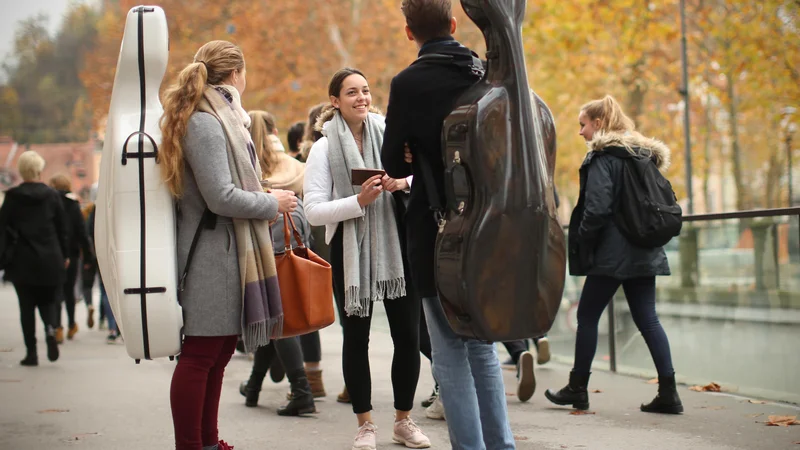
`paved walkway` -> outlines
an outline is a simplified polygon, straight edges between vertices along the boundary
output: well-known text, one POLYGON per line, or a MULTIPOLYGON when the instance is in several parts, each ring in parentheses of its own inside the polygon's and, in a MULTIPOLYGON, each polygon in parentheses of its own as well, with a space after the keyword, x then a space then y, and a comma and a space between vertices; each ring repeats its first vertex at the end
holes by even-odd
MULTIPOLYGON (((0 286, 0 438, 4 448, 18 450, 84 449, 91 450, 168 449, 172 447, 172 426, 168 397, 170 378, 175 363, 163 360, 136 365, 128 358, 122 345, 106 345, 103 332, 85 329, 85 307, 77 305, 80 331, 76 337, 62 346, 62 358, 55 364, 42 360, 38 368, 22 368, 17 363, 24 355, 16 298, 10 286, 0 286)), ((659 449, 747 450, 758 449, 800 449, 800 427, 768 427, 763 423, 770 414, 800 416, 800 408, 772 403, 752 404, 747 399, 721 394, 699 393, 680 387, 687 413, 681 416, 648 415, 638 411, 639 404, 652 398, 657 387, 639 379, 599 372, 593 375, 591 388, 603 391, 591 397, 593 415, 570 416, 570 409, 551 406, 541 394, 546 387, 561 387, 566 381, 569 368, 554 362, 536 369, 539 385, 532 401, 522 404, 512 394, 508 397, 511 420, 519 449, 601 449, 626 450, 659 449)), ((237 385, 249 375, 248 357, 236 354, 227 371, 220 411, 220 436, 240 450, 273 449, 286 450, 349 449, 357 425, 348 405, 335 403, 335 395, 341 388, 341 331, 336 324, 323 331, 324 378, 330 396, 318 403, 319 413, 307 418, 280 418, 273 412, 283 401, 289 384, 276 385, 266 380, 259 409, 246 408, 237 385)), ((391 342, 384 320, 379 316, 372 337, 371 359, 373 372, 375 419, 379 428, 379 449, 402 448, 391 443, 392 407, 390 382, 391 342)), ((412 415, 433 440, 433 448, 450 449, 445 422, 428 420, 418 405, 412 415)), ((421 401, 432 389, 429 364, 425 360, 416 400, 421 401)), ((514 393, 514 373, 506 370, 507 392, 514 393)), ((40 327, 40 353, 45 354, 40 327)))

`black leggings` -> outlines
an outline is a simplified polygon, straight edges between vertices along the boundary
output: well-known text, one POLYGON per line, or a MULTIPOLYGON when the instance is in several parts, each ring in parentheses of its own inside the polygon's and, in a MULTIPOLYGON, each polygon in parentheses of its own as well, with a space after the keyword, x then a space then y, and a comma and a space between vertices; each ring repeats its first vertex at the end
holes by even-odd
POLYGON ((303 357, 303 361, 307 363, 319 363, 321 360, 321 346, 320 335, 318 331, 316 331, 305 335, 301 335, 299 339, 302 350, 303 357))
POLYGON ((75 289, 79 266, 81 264, 79 256, 74 255, 70 257, 70 264, 66 271, 66 280, 62 287, 62 295, 57 302, 55 306, 55 327, 62 327, 62 302, 66 307, 69 328, 75 326, 75 304, 76 302, 75 289))
POLYGON ((38 307, 40 316, 45 326, 46 334, 51 335, 54 331, 54 319, 53 315, 54 305, 58 298, 58 292, 59 286, 40 286, 14 283, 14 287, 17 293, 20 309, 20 318, 23 334, 25 344, 28 355, 36 355, 36 325, 35 312, 38 307))
POLYGON ((655 277, 649 277, 621 280, 605 276, 588 275, 585 280, 577 312, 578 324, 574 367, 575 373, 589 374, 596 351, 598 336, 598 323, 603 312, 621 284, 622 285, 634 322, 644 338, 654 361, 659 376, 672 376, 674 372, 668 339, 660 323, 655 309, 656 293, 655 277))
MULTIPOLYGON (((345 300, 342 227, 340 226, 331 243, 331 262, 333 274, 335 296, 343 330, 343 371, 345 383, 352 403, 354 413, 359 414, 366 413, 372 410, 371 399, 371 379, 369 359, 369 338, 373 308, 371 303, 368 317, 347 316, 345 312, 345 300)), ((406 269, 406 297, 383 301, 394 346, 394 352, 391 373, 395 409, 401 411, 411 411, 419 377, 420 365, 420 330, 419 326, 421 306, 421 301, 414 291, 410 276, 406 269)))
POLYGON ((255 376, 263 380, 273 361, 276 353, 284 367, 287 375, 293 378, 296 373, 304 370, 303 361, 303 354, 301 350, 299 339, 295 337, 285 339, 273 340, 267 345, 258 348, 255 353, 251 377, 255 376))

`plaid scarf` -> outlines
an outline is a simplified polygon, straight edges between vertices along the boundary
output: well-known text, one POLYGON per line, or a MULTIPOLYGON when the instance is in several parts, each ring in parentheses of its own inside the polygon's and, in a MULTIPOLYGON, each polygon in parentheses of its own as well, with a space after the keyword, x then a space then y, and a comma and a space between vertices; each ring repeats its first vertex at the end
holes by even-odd
MULTIPOLYGON (((233 218, 234 230, 238 253, 238 260, 243 297, 242 320, 243 336, 245 347, 249 351, 268 344, 272 338, 281 337, 283 324, 283 313, 269 223, 265 220, 253 220, 233 218)), ((232 180, 235 187, 249 192, 263 192, 260 182, 261 174, 255 156, 255 149, 242 117, 238 91, 228 86, 213 87, 208 86, 196 110, 208 113, 216 117, 222 126, 226 137, 229 166, 231 170, 232 180)))

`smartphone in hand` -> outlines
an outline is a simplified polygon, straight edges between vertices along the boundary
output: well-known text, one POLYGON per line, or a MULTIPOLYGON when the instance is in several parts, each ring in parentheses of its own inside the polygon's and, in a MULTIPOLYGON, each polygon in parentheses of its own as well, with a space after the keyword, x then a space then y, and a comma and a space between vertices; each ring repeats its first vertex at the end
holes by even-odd
POLYGON ((387 173, 383 170, 379 169, 366 169, 356 168, 351 170, 351 179, 352 185, 356 186, 360 186, 369 179, 377 175, 383 176, 387 173))

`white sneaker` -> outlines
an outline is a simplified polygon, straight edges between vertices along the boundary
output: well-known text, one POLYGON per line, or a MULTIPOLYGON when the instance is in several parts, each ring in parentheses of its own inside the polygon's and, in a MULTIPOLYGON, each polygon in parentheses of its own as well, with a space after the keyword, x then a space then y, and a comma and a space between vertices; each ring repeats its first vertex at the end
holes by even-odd
POLYGON ((411 418, 406 418, 400 421, 396 421, 394 425, 393 436, 393 442, 401 444, 408 448, 419 449, 432 447, 429 439, 413 421, 411 418))
POLYGON ((440 397, 437 397, 434 401, 426 410, 426 417, 430 419, 437 420, 445 420, 445 412, 443 404, 440 397))
POLYGON ((541 365, 545 364, 550 361, 551 357, 549 345, 549 341, 547 337, 543 337, 539 339, 537 349, 537 364, 541 365))
POLYGON ((521 354, 518 363, 518 376, 517 396, 521 402, 526 402, 533 396, 536 385, 534 370, 534 361, 532 353, 526 351, 521 354))
POLYGON ((355 438, 352 450, 376 450, 376 435, 377 427, 373 424, 369 422, 365 422, 359 429, 355 438))

